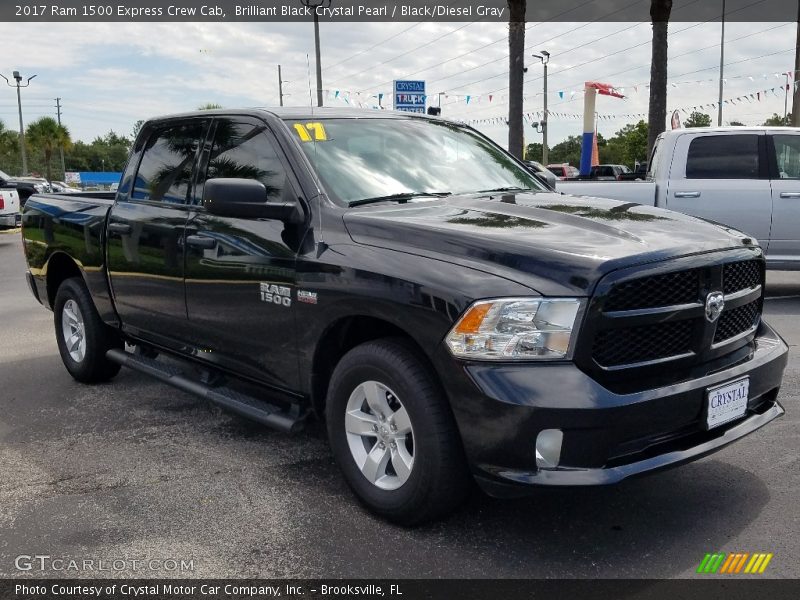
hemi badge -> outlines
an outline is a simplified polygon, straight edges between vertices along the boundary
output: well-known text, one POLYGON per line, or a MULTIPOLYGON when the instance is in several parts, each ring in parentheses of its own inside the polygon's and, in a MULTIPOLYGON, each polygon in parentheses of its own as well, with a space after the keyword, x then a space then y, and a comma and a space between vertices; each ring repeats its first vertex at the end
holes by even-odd
POLYGON ((303 290, 297 290, 297 301, 300 302, 310 304, 317 304, 317 293, 303 290))

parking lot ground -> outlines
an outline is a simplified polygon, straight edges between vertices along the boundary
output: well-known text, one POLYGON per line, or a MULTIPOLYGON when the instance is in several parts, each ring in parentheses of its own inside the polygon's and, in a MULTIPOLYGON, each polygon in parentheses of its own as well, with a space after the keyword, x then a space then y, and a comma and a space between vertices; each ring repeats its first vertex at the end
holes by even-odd
POLYGON ((765 316, 791 344, 790 361, 780 398, 788 414, 764 429, 710 457, 676 469, 605 488, 543 490, 528 499, 495 501, 476 492, 462 510, 446 521, 411 530, 395 527, 371 516, 356 503, 333 464, 321 427, 293 436, 264 429, 126 369, 112 383, 88 387, 73 381, 61 365, 53 332, 52 314, 37 304, 27 289, 19 234, 0 234, 0 572, 0 576, 88 577, 93 573, 69 571, 21 572, 14 567, 15 556, 40 554, 79 559, 172 559, 192 561, 193 571, 133 571, 94 573, 98 576, 264 577, 511 578, 564 577, 691 578, 706 551, 773 552, 774 557, 763 577, 800 577, 800 356, 800 273, 770 273, 765 316))

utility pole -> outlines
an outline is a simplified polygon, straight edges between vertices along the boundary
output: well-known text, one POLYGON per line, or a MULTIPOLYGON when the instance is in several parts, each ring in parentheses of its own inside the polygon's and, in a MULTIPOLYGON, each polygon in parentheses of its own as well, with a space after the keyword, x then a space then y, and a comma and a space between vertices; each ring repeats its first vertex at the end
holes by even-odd
POLYGON ((283 106, 283 89, 282 85, 283 85, 281 73, 281 64, 277 65, 278 75, 279 98, 279 104, 282 108, 283 106))
POLYGON ((792 124, 792 125, 796 127, 800 126, 800 89, 797 84, 798 76, 800 72, 800 1, 798 1, 797 34, 796 51, 794 71, 791 78, 793 82, 792 124))
POLYGON ((546 166, 549 158, 548 139, 548 65, 550 54, 547 50, 542 50, 540 55, 532 55, 536 58, 540 59, 543 65, 544 73, 543 93, 544 95, 543 107, 544 115, 542 121, 543 148, 542 149, 542 164, 546 166))
MULTIPOLYGON (((62 146, 59 146, 59 150, 60 154, 62 170, 62 175, 65 179, 65 164, 64 151, 62 146)), ((57 111, 57 117, 58 125, 61 126, 61 112, 60 97, 55 99, 57 103, 56 105, 57 111)))
POLYGON ((509 53, 509 79, 508 126, 508 152, 520 160, 524 158, 523 106, 524 102, 523 90, 524 86, 524 74, 526 70, 524 57, 526 6, 526 0, 509 0, 509 33, 508 37, 509 53))
POLYGON ((723 112, 723 86, 724 64, 724 52, 725 30, 725 12, 726 0, 722 0, 721 32, 720 57, 719 80, 718 126, 722 126, 723 112))
POLYGON ((38 75, 34 75, 28 78, 25 85, 21 84, 22 77, 18 71, 13 71, 13 78, 16 83, 12 84, 4 75, 0 74, 0 77, 2 77, 10 87, 16 87, 17 91, 19 118, 19 126, 20 146, 22 162, 22 175, 28 174, 26 149, 25 144, 23 117, 22 112, 20 88, 29 86, 32 79, 38 75))
POLYGON ((788 118, 788 99, 790 83, 790 78, 789 80, 790 73, 788 72, 784 74, 786 78, 785 91, 784 114, 783 125, 787 126, 789 125, 788 118))
POLYGON ((319 17, 316 9, 319 7, 329 7, 332 0, 301 0, 302 4, 313 11, 314 33, 315 43, 316 65, 317 101, 317 106, 323 107, 322 77, 320 41, 319 28, 319 17))

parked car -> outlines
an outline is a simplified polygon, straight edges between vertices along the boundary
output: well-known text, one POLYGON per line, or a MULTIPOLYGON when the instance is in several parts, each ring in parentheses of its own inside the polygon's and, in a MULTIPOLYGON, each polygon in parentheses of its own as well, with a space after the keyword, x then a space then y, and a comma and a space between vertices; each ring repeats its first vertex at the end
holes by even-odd
POLYGON ((109 380, 124 365, 279 430, 296 432, 310 418, 324 419, 334 458, 358 499, 377 514, 407 526, 446 515, 465 499, 472 479, 493 496, 520 495, 541 486, 575 486, 608 484, 703 457, 764 426, 784 412, 777 398, 787 360, 787 345, 761 318, 765 274, 763 253, 751 236, 689 216, 632 203, 572 197, 546 190, 522 163, 477 131, 461 124, 421 115, 362 110, 289 108, 272 110, 203 111, 150 120, 140 129, 117 193, 33 195, 24 208, 22 233, 28 266, 27 279, 35 298, 54 311, 55 335, 64 366, 76 380, 88 383, 109 380))
POLYGON ((24 178, 15 178, 0 170, 0 188, 12 188, 16 190, 18 195, 20 204, 24 205, 28 197, 35 193, 42 193, 48 191, 46 187, 24 178))
POLYGON ((20 208, 18 192, 13 188, 0 188, 0 229, 4 229, 17 227, 20 223, 20 208))
POLYGON ((632 172, 624 173, 620 174, 617 180, 626 181, 641 180, 645 180, 647 175, 648 167, 648 162, 646 161, 639 162, 637 161, 632 172))
POLYGON ((82 191, 80 189, 72 187, 65 183, 60 181, 50 181, 51 190, 56 193, 79 193, 82 191))
POLYGON ((765 248, 768 269, 800 270, 800 129, 780 127, 733 127, 717 128, 676 129, 661 134, 656 142, 646 181, 616 182, 569 181, 559 189, 571 194, 603 197, 657 206, 722 223, 749 234, 765 248))
POLYGON ((579 176, 579 170, 576 168, 566 163, 562 164, 551 164, 547 165, 547 169, 553 173, 557 176, 559 180, 564 180, 575 177, 579 176))
POLYGON ((541 177, 550 189, 555 190, 558 178, 554 173, 550 171, 540 163, 536 161, 524 161, 531 171, 541 177))
POLYGON ((598 180, 622 180, 624 175, 630 174, 631 170, 626 165, 605 164, 592 166, 591 169, 590 178, 598 180))

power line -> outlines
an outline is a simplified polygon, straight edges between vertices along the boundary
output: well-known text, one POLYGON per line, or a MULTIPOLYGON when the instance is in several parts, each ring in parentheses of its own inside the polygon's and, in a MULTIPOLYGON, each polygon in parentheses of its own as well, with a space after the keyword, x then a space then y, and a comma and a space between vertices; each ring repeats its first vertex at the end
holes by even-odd
MULTIPOLYGON (((647 41, 607 54, 585 62, 562 69, 550 74, 556 75, 621 53, 651 43, 651 39, 647 41)), ((669 36, 675 35, 713 21, 713 18, 703 22, 697 23, 676 31, 668 33, 669 36)), ((463 85, 455 89, 461 89, 465 87, 506 75, 505 71, 496 75, 471 82, 463 85)), ((558 54, 562 55, 610 36, 604 36, 597 39, 569 49, 558 54)), ((756 1, 746 5, 728 13, 732 14, 764 2, 767 0, 756 0, 756 1)), ((508 89, 508 85, 504 87, 482 93, 484 94, 493 94, 508 89)), ((700 0, 692 0, 678 8, 678 10, 684 9, 700 0)), ((524 84, 530 83, 542 79, 542 76, 525 80, 524 84)), ((471 114, 480 110, 485 110, 485 107, 480 107, 470 112, 471 114)), ((633 27, 630 27, 616 33, 620 33, 633 27)), ((448 103, 444 106, 450 105, 455 103, 448 103)))
MULTIPOLYGON (((795 48, 788 48, 786 49, 758 56, 727 63, 723 66, 728 66, 775 55, 795 50, 795 48)), ((698 72, 714 69, 719 66, 715 64, 714 66, 694 71, 681 74, 673 77, 680 77, 698 72)), ((573 102, 577 99, 572 97, 572 99, 557 103, 552 106, 559 106, 573 102)), ((741 78, 745 76, 740 75, 738 76, 734 76, 731 78, 741 78)), ((781 25, 782 27, 789 23, 781 25)), ((774 28, 769 28, 766 30, 773 29, 774 28)), ((784 84, 780 84, 781 88, 784 84)))
MULTIPOLYGON (((507 41, 507 35, 493 41, 443 61, 435 63, 414 72, 405 74, 404 78, 411 77, 469 55, 503 41, 507 41)), ((577 30, 627 9, 634 5, 648 0, 635 0, 631 4, 627 5, 593 21, 590 21, 578 27, 569 30, 542 42, 538 44, 543 44, 573 32, 577 30)), ((533 23, 526 28, 526 32, 547 22, 552 21, 566 14, 584 6, 595 2, 595 0, 588 0, 582 4, 555 15, 549 19, 541 22, 533 23)), ((473 68, 462 71, 450 76, 434 81, 438 82, 492 63, 501 60, 508 59, 507 54, 497 59, 473 68)), ((361 93, 392 83, 392 79, 370 86, 358 91, 361 93)), ((526 46, 526 50, 531 48, 526 46)))
POLYGON ((364 54, 394 39, 416 27, 422 24, 422 22, 418 22, 413 24, 409 27, 377 43, 338 62, 324 69, 328 71, 356 57, 364 54))
POLYGON ((456 28, 439 37, 398 55, 355 73, 350 74, 334 81, 333 84, 341 81, 346 78, 355 77, 364 73, 372 70, 377 67, 387 64, 416 51, 431 45, 447 37, 478 22, 475 21, 456 28))

